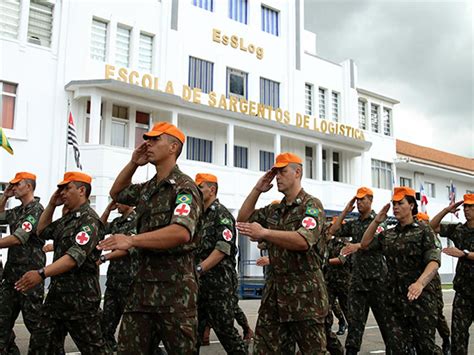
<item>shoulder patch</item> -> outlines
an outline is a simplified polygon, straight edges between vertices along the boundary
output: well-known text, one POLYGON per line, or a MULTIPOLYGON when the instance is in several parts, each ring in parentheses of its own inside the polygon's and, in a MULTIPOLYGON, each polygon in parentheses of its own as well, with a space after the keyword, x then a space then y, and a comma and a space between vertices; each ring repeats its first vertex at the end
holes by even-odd
POLYGON ((192 201, 192 195, 190 194, 179 194, 176 199, 175 203, 178 204, 184 203, 190 205, 192 201))
POLYGON ((319 214, 319 209, 315 207, 309 206, 307 206, 306 209, 305 214, 310 216, 317 217, 319 214))
POLYGON ((87 233, 90 233, 92 231, 90 225, 84 225, 86 226, 82 226, 81 230, 87 233))
POLYGON ((231 224, 232 222, 230 218, 225 217, 223 218, 219 221, 220 224, 225 225, 231 224))
POLYGON ((33 224, 37 223, 36 222, 36 219, 31 215, 30 215, 26 217, 26 220, 33 224))

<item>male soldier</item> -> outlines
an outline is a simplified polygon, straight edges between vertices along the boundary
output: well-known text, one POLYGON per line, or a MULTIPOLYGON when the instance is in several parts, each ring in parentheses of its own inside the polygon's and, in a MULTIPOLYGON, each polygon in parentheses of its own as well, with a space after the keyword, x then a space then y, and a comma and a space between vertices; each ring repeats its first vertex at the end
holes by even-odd
POLYGON ((275 166, 261 177, 244 202, 238 216, 237 229, 253 241, 263 241, 267 243, 272 270, 264 290, 255 332, 254 354, 282 354, 282 346, 290 339, 297 343, 302 353, 325 354, 326 344, 324 321, 328 311, 328 298, 320 263, 320 259, 314 246, 318 241, 324 221, 324 210, 320 200, 306 193, 301 187, 302 169, 302 159, 291 153, 284 153, 277 156, 275 166), (276 177, 278 190, 284 194, 284 199, 278 204, 271 204, 261 209, 254 209, 260 194, 270 190, 272 186, 271 182, 276 177))
POLYGON ((203 195, 204 209, 200 228, 197 233, 200 243, 196 254, 197 270, 199 277, 198 320, 198 341, 196 354, 198 354, 203 333, 207 323, 211 325, 226 352, 232 354, 247 354, 246 346, 234 326, 235 312, 238 303, 238 299, 235 290, 234 280, 236 272, 236 240, 235 221, 231 213, 217 200, 218 185, 217 176, 201 173, 196 175, 195 181, 203 195))
POLYGON ((458 259, 455 278, 453 282, 453 286, 456 292, 453 304, 452 316, 451 335, 452 354, 468 354, 469 334, 469 329, 472 323, 474 316, 474 194, 465 194, 462 201, 451 204, 436 215, 430 223, 435 232, 439 232, 439 236, 448 238, 454 243, 455 247, 448 247, 443 249, 444 253, 458 259), (440 224, 443 217, 449 213, 455 213, 462 203, 463 207, 466 223, 450 224, 440 224))
POLYGON ((179 170, 176 161, 181 152, 185 137, 181 130, 166 122, 160 122, 144 135, 145 142, 135 149, 129 162, 119 174, 110 191, 111 196, 115 201, 136 207, 137 217, 137 235, 131 238, 121 234, 116 234, 101 242, 100 248, 104 250, 139 248, 139 270, 132 287, 122 320, 118 342, 118 354, 147 354, 152 352, 154 345, 162 340, 169 354, 189 354, 194 351, 197 339, 197 286, 193 253, 195 246, 194 236, 202 213, 202 195, 193 180, 179 170), (157 174, 150 180, 142 184, 131 184, 131 180, 137 168, 148 163, 155 165, 157 174))
MULTIPOLYGON (((108 254, 101 255, 99 259, 99 264, 105 263, 110 259, 110 263, 107 272, 106 289, 104 295, 104 302, 101 323, 102 330, 108 349, 117 351, 117 343, 115 339, 115 332, 126 305, 127 297, 137 271, 137 258, 126 251, 117 250, 108 254)), ((111 201, 102 215, 101 220, 105 227, 104 235, 121 233, 127 235, 132 235, 136 234, 136 214, 133 207, 111 201), (107 223, 110 212, 116 209, 122 215, 114 219, 111 223, 107 223)))
POLYGON ((372 209, 373 191, 366 187, 362 187, 357 190, 356 195, 351 199, 330 229, 328 234, 335 235, 340 229, 340 234, 351 239, 351 243, 342 250, 343 254, 358 251, 352 257, 352 278, 349 293, 349 326, 345 346, 347 355, 357 354, 360 350, 361 344, 370 307, 378 324, 378 325, 386 347, 389 339, 386 325, 384 305, 385 289, 385 281, 387 270, 385 260, 380 251, 360 251, 360 242, 365 231, 377 214, 372 209), (359 218, 342 223, 344 219, 354 208, 355 202, 359 213, 359 218))
POLYGON ((3 196, 0 200, 0 223, 9 223, 11 235, 0 239, 0 248, 9 248, 8 257, 5 267, 0 288, 0 354, 8 353, 20 353, 14 342, 13 326, 21 310, 24 322, 31 335, 39 330, 38 325, 40 319, 38 314, 43 302, 44 290, 44 285, 42 281, 36 287, 27 293, 21 293, 15 290, 14 284, 25 272, 33 268, 42 268, 46 261, 45 253, 41 250, 44 242, 38 238, 37 230, 38 222, 43 211, 43 207, 34 197, 34 192, 36 185, 36 175, 26 172, 21 172, 16 174, 5 191, 3 196), (21 201, 21 205, 9 210, 5 210, 7 200, 12 196, 21 201))
POLYGON ((102 236, 102 224, 98 216, 89 205, 88 201, 91 191, 91 177, 81 172, 65 172, 63 181, 59 183, 38 223, 38 230, 41 239, 52 239, 54 246, 53 263, 42 269, 27 271, 15 285, 16 289, 21 292, 25 292, 35 286, 42 283, 47 277, 52 277, 49 291, 41 311, 40 330, 32 335, 28 354, 55 354, 62 348, 65 334, 69 333, 81 353, 90 354, 105 354, 105 345, 100 327, 98 312, 101 298, 98 267, 96 263, 100 254, 96 249, 99 240, 102 236), (52 223, 52 218, 56 207, 63 204, 69 212, 52 223))
MULTIPOLYGON (((436 298, 437 308, 437 313, 438 315, 436 328, 442 339, 442 350, 444 355, 451 355, 450 330, 443 312, 444 306, 443 294, 442 290, 441 277, 437 271, 431 282, 433 287, 436 298)), ((416 215, 416 219, 420 224, 422 223, 429 224, 429 217, 426 213, 420 212, 416 215)), ((440 240, 436 235, 435 243, 440 252, 442 247, 440 240)))

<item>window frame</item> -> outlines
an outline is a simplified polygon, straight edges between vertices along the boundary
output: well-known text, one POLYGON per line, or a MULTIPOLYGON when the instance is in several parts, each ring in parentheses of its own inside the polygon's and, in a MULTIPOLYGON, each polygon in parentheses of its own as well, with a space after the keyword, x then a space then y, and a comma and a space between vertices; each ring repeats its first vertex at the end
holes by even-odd
POLYGON ((213 159, 213 141, 198 137, 188 136, 186 140, 186 159, 189 160, 202 162, 207 163, 211 163, 212 165, 213 159), (195 143, 199 144, 203 144, 203 147, 198 147, 198 151, 196 154, 194 145, 195 143), (209 152, 206 152, 206 144, 208 144, 210 149, 209 152), (197 155, 199 155, 198 159, 193 158, 197 155), (204 160, 200 160, 202 154, 204 160), (209 160, 206 160, 207 156, 208 154, 209 160), (202 148, 203 152, 199 152, 202 148))
POLYGON ((30 0, 30 5, 28 13, 27 38, 27 43, 51 49, 52 45, 53 34, 54 26, 54 15, 55 5, 52 1, 48 1, 30 0), (32 26, 32 11, 41 15, 35 19, 33 15, 34 20, 38 20, 41 16, 45 14, 49 16, 49 12, 46 12, 44 8, 50 8, 50 21, 42 21, 45 23, 49 23, 50 25, 48 38, 40 35, 40 34, 37 30, 39 27, 40 31, 45 31, 43 27, 36 25, 32 26), (47 42, 47 44, 43 44, 42 41, 44 38, 47 42), (37 32, 33 33, 35 29, 37 32), (36 6, 32 6, 33 3, 36 6))
POLYGON ((260 77, 260 103, 266 105, 268 105, 275 109, 280 107, 280 83, 264 77, 260 77), (267 84, 268 84, 268 89, 272 92, 268 95, 265 95, 265 89, 267 88, 267 84), (275 95, 275 85, 277 90, 276 91, 279 95, 275 95), (275 96, 277 101, 276 105, 274 105, 274 104, 275 96), (267 103, 265 99, 268 97, 268 101, 267 103))
POLYGON ((138 69, 144 71, 148 73, 152 73, 153 71, 154 46, 154 35, 147 32, 142 31, 141 30, 139 34, 138 53, 138 69), (142 42, 142 37, 146 37, 150 39, 150 47, 149 64, 148 68, 141 64, 145 62, 141 60, 143 57, 142 52, 144 49, 143 45, 142 47, 143 40, 142 42))
POLYGON ((280 27, 281 29, 280 20, 280 10, 276 9, 272 7, 262 3, 260 11, 261 11, 261 30, 266 33, 268 33, 277 37, 281 36, 280 35, 280 27), (267 21, 269 16, 265 16, 265 9, 268 13, 276 15, 276 26, 268 26, 268 23, 265 22, 265 18, 267 21), (272 32, 271 28, 272 29, 273 29, 276 28, 276 33, 272 32))
POLYGON ((128 68, 130 67, 131 49, 132 32, 132 28, 129 26, 121 23, 117 23, 117 26, 115 42, 115 64, 118 66, 128 68), (119 34, 120 30, 123 30, 128 32, 128 42, 126 54, 126 63, 125 61, 121 61, 121 57, 125 58, 124 53, 120 53, 119 50, 120 48, 119 43, 119 39, 125 36, 120 36, 119 34))
POLYGON ((214 73, 214 63, 201 58, 196 57, 192 56, 188 56, 188 85, 191 89, 195 88, 199 88, 202 92, 207 94, 213 91, 214 73), (206 66, 206 70, 211 73, 206 75, 206 81, 204 84, 202 81, 202 74, 200 71, 199 75, 196 73, 191 77, 192 69, 197 69, 198 67, 201 72, 203 64, 207 65, 206 66), (197 85, 199 80, 199 85, 197 85))
POLYGON ((0 81, 0 91, 1 95, 0 106, 0 126, 5 129, 15 130, 15 125, 17 109, 17 104, 18 90, 19 84, 1 80, 0 81), (11 122, 11 127, 7 127, 4 123, 3 111, 4 107, 4 96, 13 98, 13 108, 11 114, 12 115, 11 122), (8 92, 4 90, 4 84, 9 85, 14 87, 14 93, 8 92))
POLYGON ((226 74, 226 96, 228 99, 231 95, 238 98, 242 98, 247 99, 248 97, 248 73, 241 70, 229 67, 227 67, 226 74), (231 82, 230 77, 231 75, 240 76, 244 79, 244 83, 243 87, 244 91, 244 95, 243 96, 235 93, 231 93, 230 90, 230 86, 231 82))
POLYGON ((308 115, 313 115, 314 107, 314 85, 306 82, 305 85, 305 113, 308 115), (309 96, 308 94, 309 91, 309 96), (308 108, 309 105, 309 110, 308 108))
POLYGON ((326 89, 322 87, 318 87, 318 115, 320 119, 322 119, 326 120, 327 118, 327 89, 326 89), (323 115, 321 114, 323 111, 323 115))
POLYGON ((92 18, 91 31, 90 52, 90 58, 93 60, 103 61, 103 62, 107 61, 107 42, 109 27, 109 22, 106 21, 102 19, 95 17, 92 18), (104 47, 103 50, 103 58, 98 56, 94 56, 92 49, 94 48, 92 44, 94 42, 93 39, 93 31, 95 26, 95 22, 100 24, 105 25, 104 47))
POLYGON ((367 111, 368 101, 364 99, 360 98, 358 98, 358 109, 359 127, 360 129, 367 130, 367 111), (363 109, 363 119, 361 119, 362 117, 361 106, 363 109), (363 126, 360 124, 363 123, 363 126), (362 107, 361 105, 362 103, 362 107))
POLYGON ((275 156, 274 152, 264 150, 260 149, 259 152, 259 171, 265 172, 266 171, 270 170, 273 165, 275 160, 275 156))

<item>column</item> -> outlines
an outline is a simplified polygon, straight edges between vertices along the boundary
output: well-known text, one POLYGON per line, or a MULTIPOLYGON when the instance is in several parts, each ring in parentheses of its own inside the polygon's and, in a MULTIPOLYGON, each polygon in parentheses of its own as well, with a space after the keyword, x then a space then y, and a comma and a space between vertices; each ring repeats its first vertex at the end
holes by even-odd
POLYGON ((128 141, 126 144, 129 148, 134 149, 135 147, 135 140, 136 120, 136 108, 135 106, 131 106, 129 107, 128 122, 127 126, 128 128, 128 141))
POLYGON ((235 124, 231 123, 227 125, 227 166, 229 167, 233 167, 234 165, 234 125, 235 124))
POLYGON ((321 143, 317 143, 316 146, 316 163, 315 161, 316 169, 316 180, 318 181, 322 181, 323 179, 323 168, 322 149, 322 145, 321 143))
POLYGON ((172 112, 171 123, 177 127, 178 127, 178 113, 175 111, 172 112))
POLYGON ((274 151, 275 157, 281 153, 281 135, 279 134, 275 134, 274 139, 274 151))
POLYGON ((91 95, 90 123, 89 132, 89 144, 100 144, 100 133, 101 115, 100 117, 101 109, 101 96, 95 93, 91 95))

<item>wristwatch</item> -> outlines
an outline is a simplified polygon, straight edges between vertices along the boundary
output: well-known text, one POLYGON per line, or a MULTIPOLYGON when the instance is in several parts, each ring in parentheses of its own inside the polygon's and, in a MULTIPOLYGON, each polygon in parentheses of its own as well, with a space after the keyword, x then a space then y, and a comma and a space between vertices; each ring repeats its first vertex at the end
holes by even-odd
POLYGON ((203 271, 201 264, 199 264, 196 266, 196 270, 199 275, 201 275, 203 271))
POLYGON ((44 273, 44 268, 40 268, 42 269, 37 270, 38 273, 44 281, 46 278, 45 271, 44 273))
POLYGON ((99 259, 101 263, 105 263, 107 260, 105 255, 100 255, 99 259))
POLYGON ((469 250, 465 249, 463 250, 464 256, 464 257, 468 257, 468 256, 470 252, 469 250))

